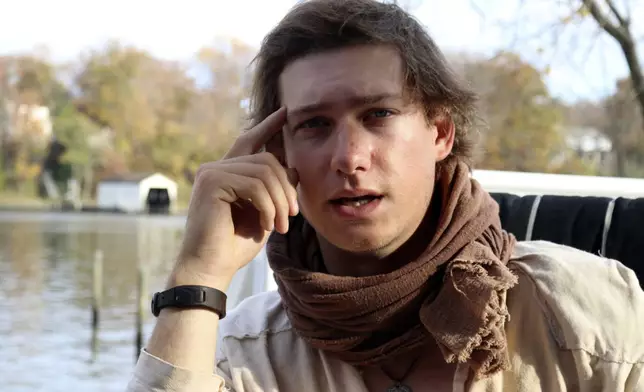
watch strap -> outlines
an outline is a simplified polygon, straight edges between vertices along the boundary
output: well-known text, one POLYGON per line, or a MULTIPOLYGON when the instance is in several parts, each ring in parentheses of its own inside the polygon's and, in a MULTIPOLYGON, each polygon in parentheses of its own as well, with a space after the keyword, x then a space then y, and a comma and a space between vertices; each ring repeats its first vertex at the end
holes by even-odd
POLYGON ((157 317, 162 309, 167 307, 186 308, 203 308, 213 311, 218 314, 220 319, 224 318, 226 314, 226 303, 227 297, 225 293, 217 289, 211 287, 194 285, 184 285, 171 288, 162 292, 158 292, 154 294, 151 302, 151 309, 154 316, 157 317))

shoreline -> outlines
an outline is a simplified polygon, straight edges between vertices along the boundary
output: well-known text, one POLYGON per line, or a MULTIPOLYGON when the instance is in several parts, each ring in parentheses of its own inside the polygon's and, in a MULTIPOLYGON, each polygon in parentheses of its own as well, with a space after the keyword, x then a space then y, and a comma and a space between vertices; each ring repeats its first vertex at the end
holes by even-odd
POLYGON ((128 216, 138 215, 161 216, 183 216, 187 215, 187 206, 179 204, 174 211, 166 213, 150 213, 146 211, 136 212, 130 212, 115 208, 99 208, 96 204, 94 200, 84 200, 81 204, 81 208, 73 208, 72 206, 64 205, 30 195, 21 195, 13 193, 4 193, 0 192, 0 213, 6 212, 19 213, 89 213, 109 214, 128 216))
POLYGON ((90 214, 105 214, 127 216, 166 216, 171 217, 186 216, 188 212, 184 209, 175 212, 163 213, 133 212, 131 212, 115 209, 109 209, 99 208, 95 206, 84 206, 80 209, 64 208, 58 206, 42 204, 0 204, 0 213, 49 213, 72 214, 81 214, 85 213, 90 214))

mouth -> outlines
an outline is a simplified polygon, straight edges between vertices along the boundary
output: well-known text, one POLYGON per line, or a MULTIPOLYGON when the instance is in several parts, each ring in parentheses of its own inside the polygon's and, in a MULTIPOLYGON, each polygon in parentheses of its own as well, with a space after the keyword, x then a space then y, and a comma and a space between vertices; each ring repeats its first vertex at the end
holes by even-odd
POLYGON ((330 203, 337 206, 361 207, 378 200, 382 199, 383 195, 364 195, 366 196, 350 197, 346 197, 338 198, 330 200, 330 203))

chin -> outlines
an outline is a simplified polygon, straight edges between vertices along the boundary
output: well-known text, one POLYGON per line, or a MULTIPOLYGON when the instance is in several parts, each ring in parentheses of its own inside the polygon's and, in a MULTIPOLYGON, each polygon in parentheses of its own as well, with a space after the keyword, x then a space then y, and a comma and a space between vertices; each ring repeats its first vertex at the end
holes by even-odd
POLYGON ((310 211, 301 205, 302 210, 302 214, 307 221, 313 228, 319 236, 323 237, 328 243, 341 250, 354 253, 377 253, 382 249, 390 244, 395 231, 390 222, 387 224, 381 219, 377 220, 349 221, 340 222, 332 218, 327 211, 320 211, 320 213, 310 214, 310 211))
POLYGON ((378 230, 362 227, 346 227, 342 229, 333 228, 327 233, 320 233, 329 243, 338 248, 348 252, 357 253, 377 253, 389 243, 387 236, 384 236, 382 230, 378 230))

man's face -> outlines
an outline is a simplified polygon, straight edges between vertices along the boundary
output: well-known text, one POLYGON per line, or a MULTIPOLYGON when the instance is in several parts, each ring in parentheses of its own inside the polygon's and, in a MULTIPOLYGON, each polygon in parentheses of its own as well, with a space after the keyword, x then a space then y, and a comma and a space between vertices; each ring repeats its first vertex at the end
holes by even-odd
POLYGON ((420 107, 405 100, 403 63, 396 50, 385 46, 359 46, 311 55, 290 64, 281 75, 280 82, 282 104, 287 107, 287 123, 283 133, 286 162, 299 173, 298 197, 301 212, 319 235, 335 246, 346 251, 387 255, 403 244, 418 227, 426 212, 433 190, 436 162, 449 155, 453 141, 453 126, 450 120, 441 120, 430 126, 420 107))

